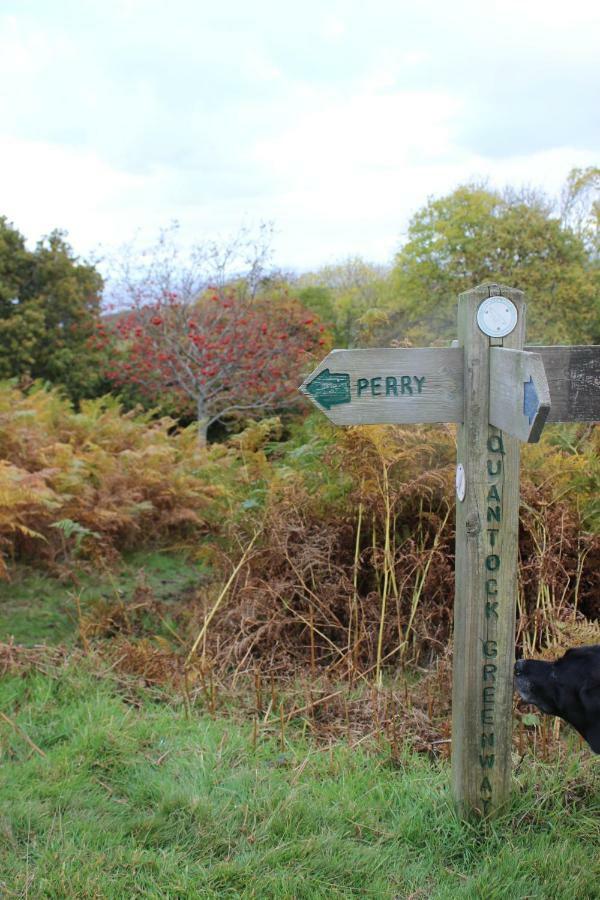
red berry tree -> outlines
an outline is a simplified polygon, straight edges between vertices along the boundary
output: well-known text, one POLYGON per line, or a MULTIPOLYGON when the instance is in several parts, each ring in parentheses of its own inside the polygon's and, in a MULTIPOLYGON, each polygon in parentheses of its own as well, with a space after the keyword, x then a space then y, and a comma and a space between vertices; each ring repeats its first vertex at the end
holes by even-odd
POLYGON ((324 326, 298 302, 281 290, 276 295, 262 298, 252 297, 233 288, 206 291, 197 299, 192 300, 166 290, 157 302, 136 307, 120 316, 112 327, 112 360, 106 375, 115 383, 135 385, 140 392, 154 399, 163 392, 175 400, 180 412, 192 412, 197 416, 199 441, 205 444, 208 426, 217 421, 228 421, 245 412, 269 409, 290 402, 304 373, 315 363, 314 354, 325 350, 328 342, 324 326))

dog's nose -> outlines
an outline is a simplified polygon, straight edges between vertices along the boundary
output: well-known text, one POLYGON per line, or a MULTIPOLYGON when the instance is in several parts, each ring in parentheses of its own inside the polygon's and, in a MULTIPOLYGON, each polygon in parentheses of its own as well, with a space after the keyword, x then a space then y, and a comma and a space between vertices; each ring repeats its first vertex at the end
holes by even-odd
POLYGON ((525 664, 525 660, 521 659, 520 659, 515 662, 514 671, 514 675, 518 675, 522 674, 525 664))

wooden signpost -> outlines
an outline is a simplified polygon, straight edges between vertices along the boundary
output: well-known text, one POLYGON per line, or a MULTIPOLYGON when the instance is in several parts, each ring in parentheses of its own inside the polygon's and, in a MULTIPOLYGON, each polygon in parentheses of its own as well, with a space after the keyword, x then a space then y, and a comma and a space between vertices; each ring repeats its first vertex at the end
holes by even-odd
POLYGON ((518 553, 519 471, 520 441, 537 442, 547 421, 600 421, 600 347, 525 347, 525 305, 522 292, 504 285, 484 284, 460 295, 458 305, 458 339, 450 348, 333 350, 299 388, 336 425, 388 423, 457 422, 456 537, 453 678, 452 767, 453 794, 461 814, 493 815, 507 800, 510 792, 513 676, 518 553))

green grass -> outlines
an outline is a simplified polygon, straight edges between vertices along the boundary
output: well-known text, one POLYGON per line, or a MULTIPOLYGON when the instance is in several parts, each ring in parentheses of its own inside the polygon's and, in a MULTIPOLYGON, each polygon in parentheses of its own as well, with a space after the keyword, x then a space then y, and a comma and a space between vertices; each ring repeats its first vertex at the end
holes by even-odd
POLYGON ((73 577, 65 582, 25 565, 11 567, 11 582, 0 582, 0 641, 6 641, 13 637, 16 643, 31 645, 39 642, 72 644, 78 635, 75 595, 79 597, 81 611, 85 612, 89 605, 100 600, 128 599, 132 593, 141 570, 154 596, 168 604, 170 600, 180 604, 183 593, 197 585, 204 573, 203 566, 179 554, 142 551, 126 555, 121 564, 108 576, 106 572, 93 571, 90 566, 73 569, 73 577))
MULTIPOLYGON (((187 720, 182 703, 168 693, 104 674, 108 665, 94 655, 47 674, 31 671, 0 678, 0 708, 19 728, 0 718, 0 897, 57 898, 337 898, 522 898, 600 898, 600 760, 584 750, 551 767, 526 757, 516 777, 513 805, 493 823, 467 824, 456 819, 450 799, 448 766, 408 751, 398 766, 382 752, 338 745, 327 751, 307 742, 290 724, 283 754, 275 725, 262 728, 255 747, 250 727, 225 717, 213 719, 198 707, 187 720), (44 758, 31 747, 25 735, 45 753, 44 758)), ((205 574, 200 566, 173 554, 135 553, 110 578, 79 571, 70 585, 24 568, 16 569, 11 583, 0 586, 0 641, 11 635, 22 644, 76 642, 77 630, 73 591, 80 593, 82 607, 119 595, 128 603, 141 570, 155 597, 175 607, 205 574)))
POLYGON ((254 750, 250 731, 226 719, 213 720, 201 711, 186 720, 181 707, 131 692, 110 678, 99 679, 90 666, 79 663, 52 677, 37 673, 4 677, 0 683, 0 706, 47 755, 43 759, 6 722, 0 722, 0 895, 39 898, 324 898, 347 897, 380 898, 598 898, 600 891, 600 770, 588 753, 575 756, 561 769, 526 761, 520 772, 513 807, 494 823, 474 826, 457 821, 449 799, 447 766, 408 754, 398 768, 385 757, 340 746, 323 752, 292 735, 283 755, 275 737, 261 736, 254 750))

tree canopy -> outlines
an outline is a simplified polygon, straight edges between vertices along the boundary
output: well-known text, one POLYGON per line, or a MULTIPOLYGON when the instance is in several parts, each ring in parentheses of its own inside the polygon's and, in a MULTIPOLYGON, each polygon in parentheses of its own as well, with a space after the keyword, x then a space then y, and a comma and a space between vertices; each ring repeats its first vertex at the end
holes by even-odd
POLYGON ((578 168, 572 169, 568 177, 561 196, 560 212, 562 222, 571 228, 583 241, 590 254, 597 262, 600 256, 600 167, 591 166, 584 169, 578 168))
POLYGON ((397 255, 392 277, 396 299, 392 317, 395 335, 411 338, 416 343, 429 342, 434 338, 455 338, 456 297, 460 292, 485 281, 496 280, 525 290, 528 303, 528 342, 593 343, 600 340, 599 269, 581 234, 554 215, 551 206, 533 193, 497 192, 476 185, 461 186, 446 197, 429 201, 411 220, 406 243, 397 255))
POLYGON ((387 267, 370 263, 357 256, 352 256, 340 262, 325 266, 314 272, 302 276, 299 281, 299 298, 304 305, 315 312, 332 327, 336 345, 343 347, 359 346, 369 342, 374 326, 387 323, 386 307, 392 303, 389 271, 387 267))
MULTIPOLYGON (((326 346, 325 329, 314 315, 309 315, 299 302, 289 297, 247 299, 231 289, 223 294, 217 289, 212 293, 187 301, 172 292, 154 304, 135 308, 118 318, 108 339, 112 349, 107 378, 151 399, 154 404, 160 395, 176 411, 195 414, 200 442, 205 443, 209 426, 216 421, 226 422, 252 412, 260 412, 298 400, 297 387, 303 369, 314 365, 314 352, 326 346)), ((101 334, 97 337, 102 345, 104 338, 101 334)))
POLYGON ((158 241, 145 249, 144 255, 121 254, 113 290, 127 308, 98 328, 94 345, 99 352, 106 352, 105 374, 127 403, 141 402, 185 418, 196 417, 200 443, 205 443, 209 427, 216 422, 228 425, 250 414, 263 414, 267 410, 293 405, 300 399, 297 389, 303 373, 315 364, 314 354, 329 346, 329 336, 319 316, 289 294, 288 286, 280 274, 266 266, 270 255, 270 228, 263 226, 254 234, 245 228, 227 242, 195 245, 186 255, 179 252, 176 224, 160 233, 158 241))
POLYGON ((4 217, 0 217, 0 377, 29 376, 63 384, 74 399, 94 393, 100 381, 99 371, 90 358, 88 343, 100 315, 101 276, 92 265, 79 262, 66 240, 64 233, 57 230, 38 242, 34 250, 28 250, 23 235, 4 217))

